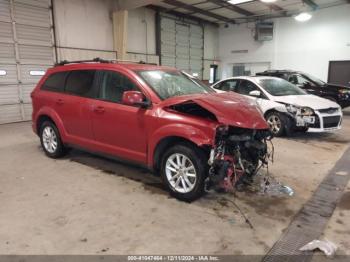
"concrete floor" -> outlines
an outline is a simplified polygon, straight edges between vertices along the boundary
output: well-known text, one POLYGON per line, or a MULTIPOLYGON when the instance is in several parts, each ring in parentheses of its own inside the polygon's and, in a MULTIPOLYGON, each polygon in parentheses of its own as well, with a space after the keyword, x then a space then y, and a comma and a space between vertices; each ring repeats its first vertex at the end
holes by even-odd
MULTIPOLYGON (((189 204, 170 198, 157 179, 141 169, 74 150, 62 160, 53 160, 46 157, 39 146, 39 140, 31 131, 30 123, 0 125, 0 254, 261 254, 265 254, 278 239, 293 217, 309 198, 327 173, 341 156, 350 143, 350 111, 346 111, 342 131, 330 134, 305 134, 287 139, 275 139, 275 161, 269 170, 275 177, 295 190, 294 197, 270 197, 247 193, 223 196, 233 199, 249 218, 255 229, 252 229, 245 223, 237 209, 228 202, 222 200, 223 195, 214 193, 208 194, 196 202, 189 204)), ((350 185, 329 223, 324 236, 338 245, 341 253, 349 254, 350 242, 349 238, 350 224, 345 218, 350 216, 349 198, 350 185)))

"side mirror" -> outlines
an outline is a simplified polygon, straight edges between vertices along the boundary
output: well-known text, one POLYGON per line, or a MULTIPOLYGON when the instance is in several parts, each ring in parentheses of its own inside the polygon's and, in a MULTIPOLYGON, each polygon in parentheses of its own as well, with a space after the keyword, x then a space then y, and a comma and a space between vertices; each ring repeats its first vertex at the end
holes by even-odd
POLYGON ((256 90, 249 92, 249 96, 258 97, 258 98, 261 96, 261 92, 257 90, 256 90))
POLYGON ((142 93, 138 91, 125 91, 123 94, 122 99, 122 103, 126 105, 139 106, 143 108, 148 108, 146 107, 150 106, 150 103, 142 93))

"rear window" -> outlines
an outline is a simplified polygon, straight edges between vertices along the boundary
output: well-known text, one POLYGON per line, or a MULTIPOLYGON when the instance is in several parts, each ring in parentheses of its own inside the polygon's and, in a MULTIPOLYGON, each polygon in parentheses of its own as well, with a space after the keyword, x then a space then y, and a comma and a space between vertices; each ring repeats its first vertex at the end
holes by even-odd
POLYGON ((71 71, 68 76, 67 79, 65 88, 65 92, 67 93, 85 97, 93 97, 94 95, 94 87, 93 89, 94 82, 95 70, 78 70, 74 71, 71 71))
POLYGON ((68 73, 66 72, 59 72, 57 73, 51 74, 43 84, 41 88, 43 90, 58 92, 63 92, 64 90, 64 86, 66 77, 68 73))

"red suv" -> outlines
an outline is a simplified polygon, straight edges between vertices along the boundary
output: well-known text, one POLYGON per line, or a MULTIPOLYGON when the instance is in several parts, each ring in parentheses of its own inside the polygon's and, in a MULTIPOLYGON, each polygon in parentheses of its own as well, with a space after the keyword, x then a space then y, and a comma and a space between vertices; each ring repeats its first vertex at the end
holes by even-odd
POLYGON ((218 187, 228 189, 253 176, 259 164, 266 162, 267 154, 266 140, 270 137, 267 124, 257 107, 240 95, 229 93, 217 93, 209 87, 192 79, 185 74, 173 68, 163 67, 141 63, 126 64, 96 59, 91 61, 63 62, 48 70, 31 95, 33 103, 33 130, 40 137, 42 147, 47 156, 54 158, 62 157, 68 147, 76 147, 104 155, 135 162, 148 168, 161 176, 169 191, 177 198, 188 201, 196 199, 203 193, 205 188, 218 187))

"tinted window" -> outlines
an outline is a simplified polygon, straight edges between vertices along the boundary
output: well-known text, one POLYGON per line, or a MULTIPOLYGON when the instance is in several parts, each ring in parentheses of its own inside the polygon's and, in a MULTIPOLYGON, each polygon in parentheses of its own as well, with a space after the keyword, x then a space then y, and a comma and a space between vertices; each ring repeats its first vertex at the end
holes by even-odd
POLYGON ((272 79, 262 79, 258 80, 261 87, 263 88, 269 93, 274 96, 279 96, 298 95, 305 95, 306 93, 301 89, 287 81, 282 79, 274 78, 272 79))
POLYGON ((196 81, 194 81, 185 74, 179 71, 172 71, 152 70, 147 71, 139 71, 138 73, 157 94, 162 100, 172 97, 193 94, 200 94, 214 92, 213 90, 205 85, 201 84, 196 81))
POLYGON ((51 74, 44 83, 41 88, 43 90, 54 91, 59 92, 63 92, 65 80, 68 73, 66 72, 59 72, 57 73, 51 74))
POLYGON ((237 93, 244 95, 249 95, 250 92, 255 90, 260 91, 258 87, 256 85, 249 81, 245 80, 241 80, 241 81, 237 89, 236 90, 237 93))
POLYGON ((224 81, 215 86, 216 89, 219 89, 223 91, 235 91, 237 85, 239 80, 226 80, 228 81, 224 81))
POLYGON ((94 87, 94 80, 95 70, 79 70, 75 71, 71 71, 68 76, 67 79, 65 88, 65 92, 76 95, 86 97, 93 97, 94 90, 93 85, 94 87))
POLYGON ((101 86, 99 94, 99 98, 103 100, 120 103, 122 100, 123 93, 126 91, 130 91, 134 90, 137 91, 138 89, 134 83, 128 78, 122 74, 117 72, 111 71, 103 71, 102 81, 101 82, 101 86))
POLYGON ((299 75, 293 75, 289 78, 289 82, 290 82, 296 85, 304 85, 310 83, 310 81, 303 77, 299 75))

